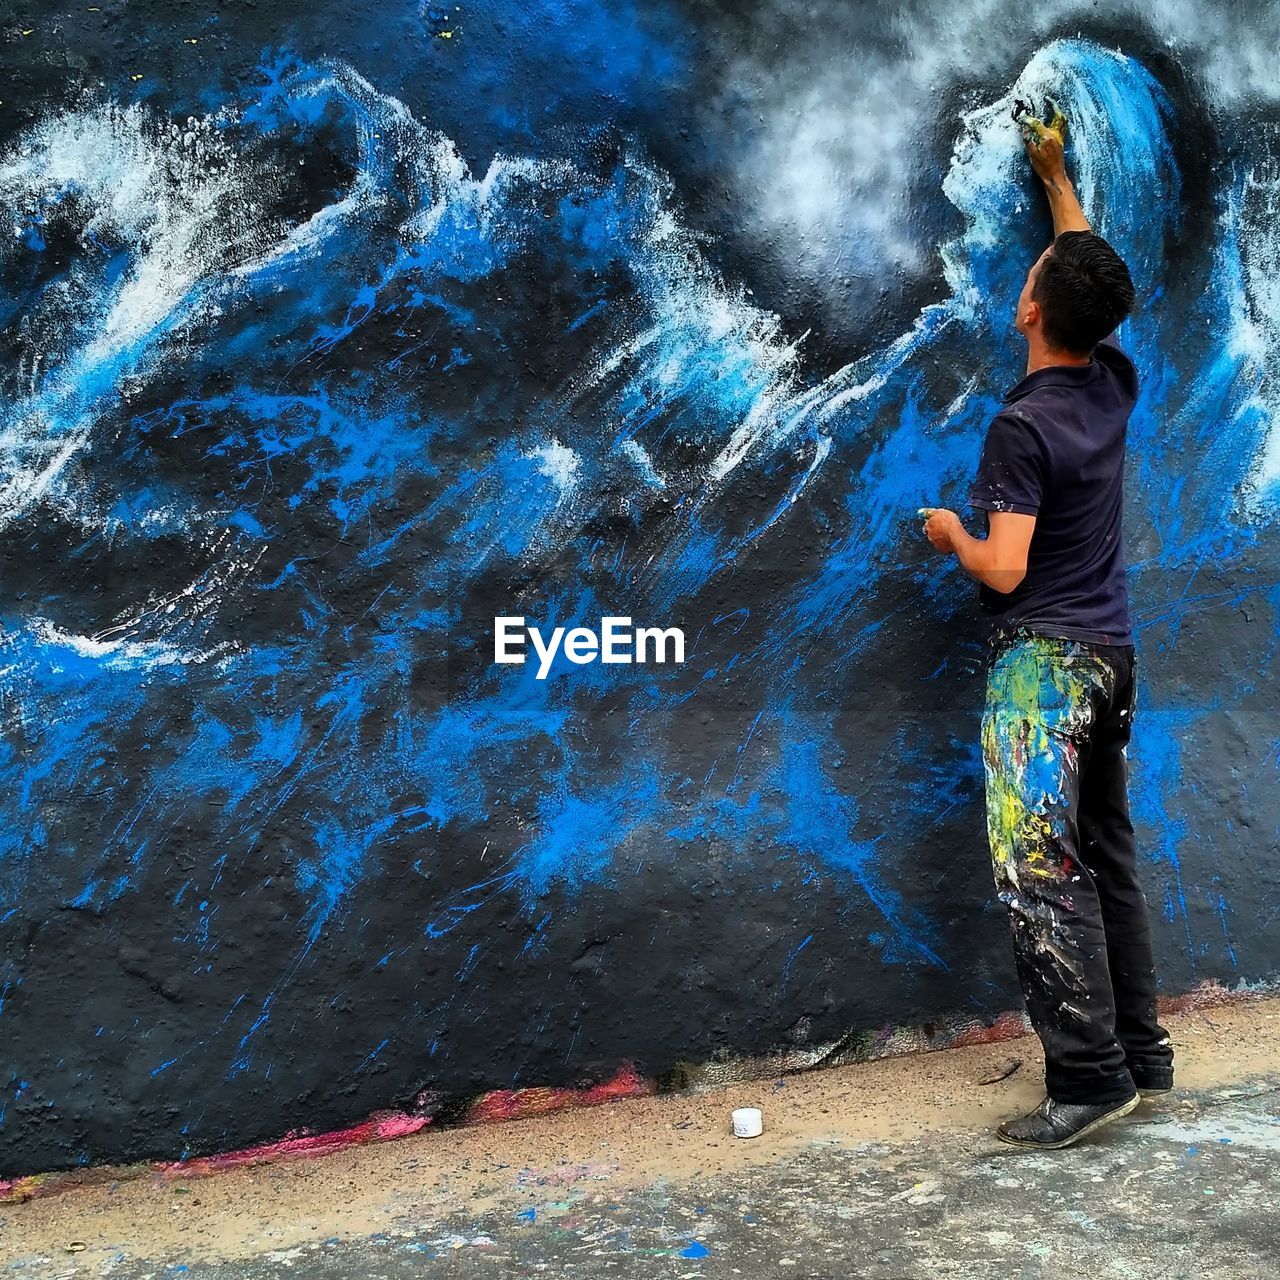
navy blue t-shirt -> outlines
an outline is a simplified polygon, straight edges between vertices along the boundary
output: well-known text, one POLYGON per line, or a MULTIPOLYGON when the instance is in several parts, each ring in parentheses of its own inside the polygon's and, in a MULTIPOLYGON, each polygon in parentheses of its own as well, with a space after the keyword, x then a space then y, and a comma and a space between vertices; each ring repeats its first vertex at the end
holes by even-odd
POLYGON ((1050 366, 1031 373, 1006 394, 1003 407, 990 425, 969 504, 978 509, 1036 515, 1025 579, 1007 595, 982 585, 979 600, 999 635, 1019 628, 1041 635, 1115 645, 1132 645, 1122 525, 1123 489, 1127 423, 1139 391, 1134 363, 1110 340, 1100 344, 1088 366, 1050 366))

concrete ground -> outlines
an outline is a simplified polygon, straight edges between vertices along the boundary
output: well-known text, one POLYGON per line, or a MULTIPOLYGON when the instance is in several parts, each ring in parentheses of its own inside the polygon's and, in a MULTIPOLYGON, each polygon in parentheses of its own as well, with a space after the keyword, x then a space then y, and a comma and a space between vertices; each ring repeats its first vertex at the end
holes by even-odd
POLYGON ((1280 1001, 1193 1010, 1168 1021, 1179 1053, 1179 1093, 1140 1110, 1090 1143, 1060 1153, 1024 1153, 993 1140, 990 1124, 1039 1100, 1035 1040, 929 1054, 690 1094, 635 1100, 495 1125, 434 1133, 312 1160, 180 1180, 150 1177, 88 1187, 0 1210, 0 1277, 185 1277, 189 1280, 463 1278, 528 1276, 908 1280, 938 1275, 996 1280, 1051 1277, 1274 1278, 1280 1270, 1280 1001), (728 1135, 729 1109, 751 1103, 765 1110, 766 1135, 744 1142, 728 1135))

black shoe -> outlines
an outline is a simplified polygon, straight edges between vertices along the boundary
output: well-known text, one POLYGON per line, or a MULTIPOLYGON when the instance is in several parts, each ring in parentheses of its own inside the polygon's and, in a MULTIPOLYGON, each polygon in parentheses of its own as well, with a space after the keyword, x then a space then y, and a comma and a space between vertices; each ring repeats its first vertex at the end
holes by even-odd
POLYGON ((1171 1093, 1173 1088, 1173 1069, 1169 1068, 1149 1068, 1145 1070, 1136 1070, 1130 1068, 1131 1075, 1141 1097, 1145 1098, 1171 1093))
POLYGON ((1001 1124, 997 1130, 997 1137, 1015 1146, 1037 1149, 1059 1149, 1070 1145, 1134 1110, 1141 1098, 1136 1094, 1123 1101, 1098 1104, 1064 1104, 1047 1097, 1036 1110, 1024 1116, 1001 1124))

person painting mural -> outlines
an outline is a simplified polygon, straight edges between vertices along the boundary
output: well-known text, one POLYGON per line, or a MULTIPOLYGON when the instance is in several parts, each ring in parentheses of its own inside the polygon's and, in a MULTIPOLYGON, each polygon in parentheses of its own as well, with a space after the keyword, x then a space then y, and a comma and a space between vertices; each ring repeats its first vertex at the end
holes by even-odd
POLYGON ((1110 336, 1133 307, 1134 289, 1126 264, 1086 220, 1066 170, 1063 143, 1066 121, 1056 108, 1049 124, 1023 113, 1028 158, 1048 195, 1055 239, 1029 271, 1017 305, 1015 327, 1028 343, 1027 374, 1008 394, 989 427, 969 505, 987 513, 987 537, 972 537, 952 510, 926 509, 924 531, 935 549, 952 554, 979 584, 980 604, 994 624, 982 732, 988 832, 998 894, 1010 912, 1018 976, 1033 1027, 1044 1045, 1046 1097, 1037 1110, 999 1126, 998 1137, 1017 1146, 1045 1149, 1065 1147, 1130 1112, 1145 1094, 1168 1092, 1173 1085, 1173 1050, 1157 1020, 1155 970, 1147 906, 1137 875, 1135 839, 1128 806, 1126 754, 1135 702, 1135 658, 1126 587, 1122 517, 1126 426, 1139 391, 1136 369, 1110 336))

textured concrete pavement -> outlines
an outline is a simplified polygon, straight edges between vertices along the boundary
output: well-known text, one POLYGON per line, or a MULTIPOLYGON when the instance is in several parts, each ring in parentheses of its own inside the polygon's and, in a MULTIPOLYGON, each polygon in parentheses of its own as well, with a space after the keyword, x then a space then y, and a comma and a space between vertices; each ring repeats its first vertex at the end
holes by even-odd
MULTIPOLYGON (((1160 1112, 1146 1111, 1089 1145, 1054 1154, 1025 1154, 976 1135, 958 1143, 952 1133, 905 1143, 817 1146, 781 1161, 678 1187, 660 1182, 619 1195, 585 1185, 563 1200, 551 1193, 541 1207, 471 1214, 463 1207, 444 1220, 409 1221, 361 1240, 330 1240, 218 1265, 119 1265, 106 1272, 117 1280, 183 1275, 188 1280, 260 1280, 304 1276, 317 1280, 394 1280, 416 1276, 479 1280, 490 1277, 719 1277, 902 1280, 932 1276, 1022 1278, 1082 1276, 1173 1280, 1236 1277, 1272 1280, 1280 1270, 1280 1086, 1202 1095, 1160 1112)), ((90 1273, 70 1257, 14 1266, 9 1275, 78 1277, 90 1273)))

